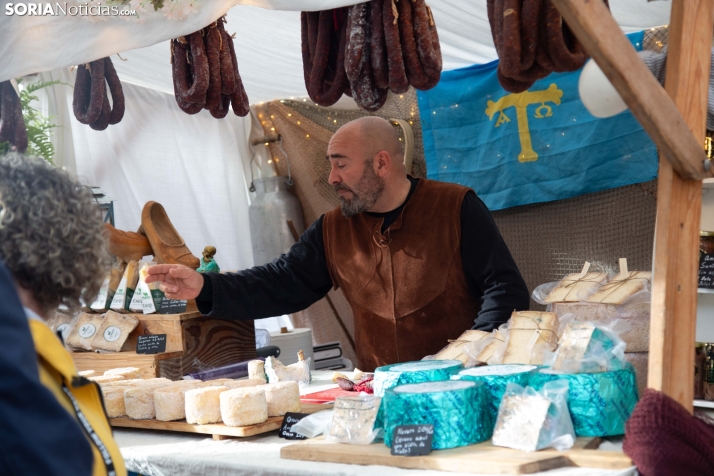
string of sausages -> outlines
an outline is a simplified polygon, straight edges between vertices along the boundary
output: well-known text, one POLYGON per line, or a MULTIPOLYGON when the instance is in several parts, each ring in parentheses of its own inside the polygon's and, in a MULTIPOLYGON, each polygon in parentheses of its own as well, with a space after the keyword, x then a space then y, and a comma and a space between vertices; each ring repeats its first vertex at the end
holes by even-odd
POLYGON ((13 86, 10 81, 6 81, 0 84, 0 142, 9 141, 11 150, 24 153, 28 146, 28 138, 26 126, 22 113, 21 101, 13 86))
MULTIPOLYGON (((583 46, 574 35, 551 0, 487 0, 487 11, 493 39, 499 59, 497 74, 500 84, 507 92, 518 93, 525 91, 538 80, 546 77, 552 72, 564 72, 575 71, 581 68, 589 57, 583 46)), ((608 0, 603 0, 608 7, 608 0)))
POLYGON ((302 49, 304 77, 309 96, 318 105, 331 106, 344 94, 352 97, 361 109, 372 112, 381 108, 387 100, 388 91, 398 94, 404 93, 412 86, 417 89, 425 90, 433 88, 439 81, 442 68, 442 59, 438 36, 431 10, 423 0, 373 0, 349 7, 322 11, 301 13, 302 49))
POLYGON ((105 130, 109 125, 117 124, 122 120, 125 110, 125 104, 122 86, 112 62, 108 56, 77 67, 77 72, 73 96, 73 111, 76 118, 81 124, 87 124, 93 129, 99 131, 105 130), (112 101, 110 105, 109 98, 110 93, 112 101))
POLYGON ((249 112, 249 101, 240 76, 232 36, 225 31, 225 16, 205 28, 185 37, 180 37, 171 41, 171 54, 172 70, 175 98, 180 109, 188 114, 195 114, 206 108, 213 117, 220 119, 225 117, 231 107, 237 116, 246 116, 249 112))

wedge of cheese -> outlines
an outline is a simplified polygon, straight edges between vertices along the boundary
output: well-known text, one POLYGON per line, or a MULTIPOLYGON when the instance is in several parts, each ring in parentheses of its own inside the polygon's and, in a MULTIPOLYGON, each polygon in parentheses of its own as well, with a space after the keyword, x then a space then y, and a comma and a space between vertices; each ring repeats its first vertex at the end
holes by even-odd
POLYGON ((549 312, 523 311, 513 313, 508 325, 508 340, 502 363, 507 364, 523 364, 542 365, 545 351, 553 352, 557 347, 559 322, 557 314, 549 312))
POLYGON ((456 340, 451 342, 434 356, 434 360, 459 360, 465 364, 469 361, 469 356, 463 353, 463 346, 469 342, 478 341, 490 335, 490 333, 477 330, 467 330, 459 336, 456 340))
POLYGON ((77 349, 92 350, 91 343, 103 321, 103 316, 99 314, 94 314, 82 313, 77 320, 74 326, 70 331, 66 341, 67 345, 77 349))
POLYGON ((91 348, 115 352, 120 351, 124 343, 128 339, 129 335, 139 323, 138 319, 130 315, 124 315, 111 311, 107 311, 101 325, 91 341, 91 348))
POLYGON ((629 271, 624 273, 619 274, 614 278, 600 287, 597 292, 588 298, 586 302, 609 304, 622 304, 630 297, 636 293, 643 290, 651 281, 652 273, 639 271, 629 271))
POLYGON ((546 303, 567 302, 580 302, 582 297, 592 293, 600 286, 607 281, 608 275, 603 272, 589 272, 584 275, 581 273, 576 273, 568 275, 561 281, 556 288, 552 290, 544 300, 546 303))
POLYGON ((139 277, 139 269, 138 262, 132 260, 127 263, 124 273, 111 302, 110 309, 119 312, 127 312, 137 284, 139 277))

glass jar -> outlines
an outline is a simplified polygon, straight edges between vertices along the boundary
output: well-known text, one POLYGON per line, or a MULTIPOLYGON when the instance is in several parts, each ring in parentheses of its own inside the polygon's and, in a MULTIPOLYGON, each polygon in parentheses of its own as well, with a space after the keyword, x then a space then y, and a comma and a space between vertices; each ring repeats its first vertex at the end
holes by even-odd
POLYGON ((702 343, 696 343, 695 350, 695 367, 694 390, 694 399, 704 399, 704 394, 705 368, 707 359, 706 352, 706 344, 702 343))
POLYGON ((707 344, 705 348, 706 350, 705 371, 704 378, 703 391, 705 400, 714 401, 714 344, 707 344))

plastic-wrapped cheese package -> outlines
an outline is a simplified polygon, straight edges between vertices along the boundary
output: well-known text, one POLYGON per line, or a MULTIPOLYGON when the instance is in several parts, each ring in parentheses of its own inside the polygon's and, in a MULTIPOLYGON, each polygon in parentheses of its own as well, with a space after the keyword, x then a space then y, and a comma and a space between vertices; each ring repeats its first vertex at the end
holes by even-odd
POLYGON ((568 390, 568 382, 563 379, 546 383, 539 392, 530 386, 524 388, 516 383, 508 384, 499 408, 498 418, 493 432, 492 445, 507 447, 525 451, 534 451, 550 447, 561 451, 572 447, 575 440, 575 434, 566 401, 568 390))
POLYGON ((451 379, 468 380, 482 382, 488 392, 488 401, 489 407, 494 425, 497 418, 501 400, 509 383, 515 383, 524 387, 527 386, 532 372, 538 367, 530 365, 506 365, 491 365, 471 368, 463 370, 451 379))
POLYGON ((395 364, 379 367, 375 370, 373 384, 374 395, 378 397, 382 397, 388 389, 405 384, 437 381, 450 379, 451 376, 463 369, 463 362, 456 360, 427 360, 425 361, 419 361, 395 364))
POLYGON ((625 342, 620 338, 620 333, 628 327, 627 323, 620 321, 610 321, 583 322, 573 321, 567 325, 563 334, 560 339, 558 349, 552 366, 556 370, 568 373, 580 373, 609 371, 623 368, 625 361, 624 355, 626 346, 625 342))
POLYGON ((551 369, 541 369, 533 373, 530 380, 530 385, 536 389, 541 389, 554 380, 566 380, 569 385, 567 403, 574 427, 577 436, 605 437, 624 434, 625 424, 632 412, 638 400, 638 395, 635 375, 633 367, 629 363, 622 369, 606 372, 569 374, 559 373, 551 369))
POLYGON ((375 422, 380 404, 381 398, 366 394, 353 397, 339 397, 335 400, 333 416, 329 430, 324 437, 328 440, 344 443, 367 445, 373 442, 379 431, 374 429, 375 422))
POLYGON ((434 429, 432 445, 432 449, 444 449, 470 445, 487 440, 491 437, 493 425, 488 407, 487 391, 482 383, 462 380, 450 380, 401 385, 387 390, 382 401, 385 417, 385 429, 384 440, 386 445, 391 447, 394 429, 399 425, 433 425, 434 429))

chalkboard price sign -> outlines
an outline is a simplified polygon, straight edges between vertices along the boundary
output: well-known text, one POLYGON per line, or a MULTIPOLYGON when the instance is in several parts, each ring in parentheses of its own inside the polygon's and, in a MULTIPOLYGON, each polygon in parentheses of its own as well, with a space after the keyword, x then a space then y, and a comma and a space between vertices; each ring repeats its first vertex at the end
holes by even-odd
POLYGON ((139 335, 137 339, 136 354, 156 354, 166 352, 167 334, 155 334, 153 335, 139 335))
POLYGON ((160 303, 160 306, 157 313, 164 314, 179 314, 185 312, 187 307, 187 300, 178 300, 170 299, 163 297, 160 303))
POLYGON ((291 427, 307 416, 307 414, 299 413, 295 413, 289 412, 285 414, 285 415, 278 434, 279 437, 290 440, 307 439, 307 437, 297 433, 291 432, 289 430, 291 427))
POLYGON ((395 428, 393 434, 391 452, 392 455, 401 456, 418 456, 427 455, 432 451, 433 431, 433 425, 402 425, 395 428))
POLYGON ((714 289, 714 255, 708 254, 700 253, 699 277, 698 286, 699 288, 710 289, 714 289))

